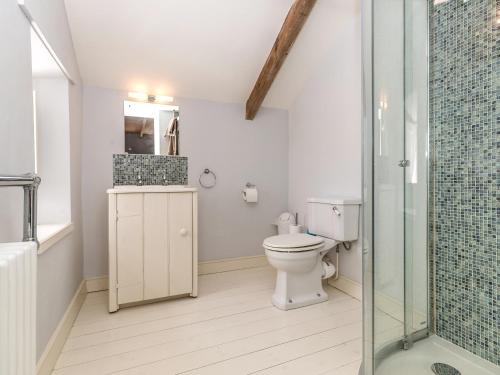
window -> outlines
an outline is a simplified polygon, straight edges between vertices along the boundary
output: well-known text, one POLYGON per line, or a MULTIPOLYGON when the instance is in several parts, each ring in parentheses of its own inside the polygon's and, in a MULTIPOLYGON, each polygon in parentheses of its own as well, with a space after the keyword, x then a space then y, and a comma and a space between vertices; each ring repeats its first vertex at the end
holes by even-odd
POLYGON ((54 242, 53 237, 68 232, 68 228, 72 229, 71 220, 70 160, 69 107, 69 81, 36 33, 32 30, 31 39, 32 61, 32 79, 33 89, 35 172, 41 177, 38 196, 38 236, 42 249, 47 241, 54 242))

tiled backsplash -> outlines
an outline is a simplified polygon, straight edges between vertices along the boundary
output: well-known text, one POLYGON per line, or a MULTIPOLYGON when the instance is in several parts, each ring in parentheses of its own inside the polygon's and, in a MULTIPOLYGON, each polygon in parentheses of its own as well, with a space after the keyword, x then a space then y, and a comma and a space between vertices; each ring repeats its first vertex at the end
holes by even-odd
POLYGON ((188 185, 188 161, 187 157, 177 156, 155 155, 143 154, 113 154, 113 185, 137 185, 140 175, 143 185, 188 185))
POLYGON ((436 334, 496 364, 500 364, 500 254, 498 236, 500 232, 499 215, 500 191, 499 176, 500 156, 499 139, 500 131, 498 93, 500 62, 499 26, 497 22, 497 4, 500 0, 449 1, 435 5, 430 0, 430 132, 432 169, 431 182, 434 203, 430 228, 432 237, 431 247, 435 279, 434 291, 436 296, 436 334))

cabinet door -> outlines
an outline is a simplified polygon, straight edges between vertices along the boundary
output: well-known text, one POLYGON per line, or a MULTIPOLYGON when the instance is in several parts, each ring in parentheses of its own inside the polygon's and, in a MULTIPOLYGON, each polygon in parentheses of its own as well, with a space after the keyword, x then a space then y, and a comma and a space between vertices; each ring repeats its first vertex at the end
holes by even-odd
POLYGON ((169 295, 169 264, 168 221, 168 193, 148 193, 144 195, 144 299, 152 299, 165 297, 169 295))
POLYGON ((118 294, 118 304, 121 304, 143 300, 143 219, 142 215, 143 209, 143 194, 117 194, 117 231, 116 235, 117 251, 117 272, 118 294))
POLYGON ((193 251, 192 247, 193 243, 193 228, 192 205, 192 193, 169 193, 169 226, 170 248, 170 295, 174 295, 191 293, 192 289, 192 271, 193 251))

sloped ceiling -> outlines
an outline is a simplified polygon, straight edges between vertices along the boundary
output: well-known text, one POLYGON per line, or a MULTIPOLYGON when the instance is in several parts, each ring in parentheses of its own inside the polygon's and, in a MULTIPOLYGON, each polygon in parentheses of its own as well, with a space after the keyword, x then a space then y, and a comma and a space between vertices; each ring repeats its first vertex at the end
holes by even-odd
POLYGON ((31 46, 32 68, 32 76, 35 78, 63 78, 65 77, 63 73, 47 49, 39 38, 33 30, 31 30, 31 46))
MULTIPOLYGON (((206 99, 215 101, 244 103, 250 93, 291 5, 293 0, 71 0, 65 0, 74 45, 83 81, 87 85, 131 91, 140 91, 154 94, 206 99)), ((335 38, 335 26, 332 21, 332 14, 350 0, 319 0, 268 95, 263 105, 288 109, 307 78, 335 38)))

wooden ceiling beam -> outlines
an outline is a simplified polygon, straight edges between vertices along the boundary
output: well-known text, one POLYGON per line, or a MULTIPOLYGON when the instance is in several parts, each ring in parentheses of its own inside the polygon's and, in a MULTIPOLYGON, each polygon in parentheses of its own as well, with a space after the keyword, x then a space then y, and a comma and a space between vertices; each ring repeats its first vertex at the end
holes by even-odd
POLYGON ((271 86, 293 45, 317 0, 295 0, 290 9, 279 33, 259 76, 246 103, 246 119, 250 121, 254 119, 271 86))

